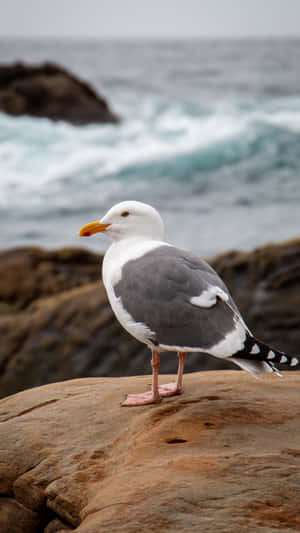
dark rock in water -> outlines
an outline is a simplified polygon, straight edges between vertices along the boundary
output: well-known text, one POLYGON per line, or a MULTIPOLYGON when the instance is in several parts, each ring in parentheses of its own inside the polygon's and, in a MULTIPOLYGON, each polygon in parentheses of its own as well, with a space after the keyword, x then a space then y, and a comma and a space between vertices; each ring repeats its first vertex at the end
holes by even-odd
MULTIPOLYGON (((0 393, 2 397, 30 387, 71 378, 91 376, 122 376, 148 373, 150 369, 150 354, 147 348, 127 334, 115 319, 108 303, 103 285, 99 279, 101 259, 96 254, 80 249, 64 249, 56 251, 45 251, 35 248, 21 248, 0 253, 0 393)), ((258 338, 292 355, 300 355, 300 239, 276 245, 266 246, 248 253, 230 252, 209 261, 227 283, 249 327, 258 338)), ((187 358, 186 371, 228 368, 229 363, 207 356, 194 353, 187 358)), ((161 359, 161 373, 175 373, 177 368, 177 356, 172 353, 163 353, 161 359)))
POLYGON ((86 83, 76 78, 66 70, 52 63, 47 63, 37 66, 26 65, 21 63, 16 63, 12 65, 0 65, 0 110, 14 116, 25 115, 49 118, 55 120, 64 120, 74 124, 105 123, 118 123, 119 119, 110 109, 105 99, 100 96, 86 83))
POLYGON ((183 396, 165 398, 160 404, 135 408, 121 408, 120 403, 126 393, 144 391, 150 377, 80 379, 45 386, 25 391, 0 401, 0 533, 65 533, 70 530, 79 533, 234 533, 295 533, 300 531, 299 497, 300 448, 299 443, 300 412, 299 407, 300 372, 284 373, 283 380, 267 374, 262 380, 255 380, 245 372, 217 372, 195 373, 185 376, 185 391, 183 396))

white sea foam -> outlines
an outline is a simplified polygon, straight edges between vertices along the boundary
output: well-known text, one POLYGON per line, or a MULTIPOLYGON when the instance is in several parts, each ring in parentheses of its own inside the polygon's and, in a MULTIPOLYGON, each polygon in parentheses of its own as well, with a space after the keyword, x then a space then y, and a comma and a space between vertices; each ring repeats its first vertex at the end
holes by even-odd
POLYGON ((120 172, 128 167, 179 156, 203 149, 241 134, 247 123, 247 119, 214 114, 210 116, 194 118, 184 115, 178 107, 171 108, 159 116, 154 115, 148 123, 143 116, 131 122, 125 122, 120 127, 104 126, 90 126, 78 128, 64 123, 53 123, 45 119, 13 118, 0 114, 0 123, 2 131, 6 129, 11 140, 4 141, 0 146, 1 176, 1 192, 4 193, 6 185, 13 183, 28 190, 35 190, 43 184, 72 177, 79 174, 83 177, 93 171, 100 178, 120 172))
MULTIPOLYGON (((229 248, 248 248, 272 239, 274 232, 274 221, 281 220, 276 239, 288 237, 295 234, 299 218, 296 212, 286 207, 300 200, 298 181, 300 166, 297 149, 297 137, 300 131, 300 101, 286 99, 272 103, 243 106, 239 104, 212 104, 203 108, 195 102, 168 101, 155 96, 134 102, 122 102, 123 123, 119 126, 99 125, 76 127, 65 123, 27 117, 13 118, 0 113, 0 207, 13 218, 2 217, 1 221, 4 232, 0 246, 7 246, 5 237, 10 239, 10 244, 34 242, 47 245, 78 244, 76 234, 80 224, 101 215, 111 204, 126 198, 136 198, 156 205, 166 218, 170 239, 180 245, 209 254, 229 248), (289 135, 290 149, 289 158, 282 162, 281 135, 289 135), (190 232, 196 218, 202 230, 200 247, 198 226, 190 232), (185 224, 179 223, 178 211, 184 216, 185 224), (14 224, 14 216, 22 223, 14 224)), ((99 241, 91 240, 83 243, 90 245, 99 247, 99 241)))
POLYGON ((283 110, 281 111, 276 111, 272 113, 261 113, 257 115, 258 119, 262 121, 263 123, 278 127, 284 129, 286 129, 294 133, 300 133, 300 110, 290 111, 283 110))
POLYGON ((159 116, 153 103, 142 110, 143 115, 118 127, 108 126, 90 126, 78 128, 62 122, 54 123, 45 119, 34 119, 26 117, 14 118, 0 114, 0 125, 4 139, 0 145, 1 179, 0 190, 4 195, 6 186, 13 183, 28 190, 35 190, 43 184, 58 180, 64 180, 75 175, 88 175, 93 172, 98 179, 121 172, 127 168, 205 150, 217 148, 220 143, 225 145, 235 138, 240 144, 244 138, 245 143, 254 123, 259 122, 288 129, 293 132, 300 132, 300 112, 279 111, 273 112, 255 111, 251 110, 247 113, 242 113, 236 108, 231 113, 216 109, 209 114, 195 117, 185 114, 179 105, 172 105, 159 116))

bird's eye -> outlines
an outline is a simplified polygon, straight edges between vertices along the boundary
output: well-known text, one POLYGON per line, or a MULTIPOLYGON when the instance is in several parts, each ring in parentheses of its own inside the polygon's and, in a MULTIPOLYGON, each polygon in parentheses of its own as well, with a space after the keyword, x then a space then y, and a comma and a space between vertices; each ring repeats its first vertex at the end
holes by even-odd
POLYGON ((130 213, 128 212, 130 211, 125 211, 121 213, 121 216, 124 217, 128 217, 130 213))

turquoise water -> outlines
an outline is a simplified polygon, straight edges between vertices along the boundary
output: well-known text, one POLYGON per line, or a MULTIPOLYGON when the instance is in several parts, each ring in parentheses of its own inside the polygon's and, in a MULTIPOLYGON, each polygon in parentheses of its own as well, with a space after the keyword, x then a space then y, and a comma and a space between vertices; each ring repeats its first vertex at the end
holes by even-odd
POLYGON ((26 117, 15 118, 0 114, 0 242, 1 248, 29 244, 51 247, 84 245, 103 251, 108 243, 102 236, 79 241, 77 233, 82 224, 99 218, 112 204, 125 199, 135 199, 151 203, 159 209, 166 222, 168 239, 176 244, 207 256, 232 248, 247 249, 266 243, 300 235, 300 41, 248 42, 102 42, 25 42, 1 41, 0 46, 0 62, 10 62, 17 59, 30 61, 55 60, 90 82, 107 97, 112 107, 124 119, 120 126, 93 126, 76 127, 64 123, 26 117))

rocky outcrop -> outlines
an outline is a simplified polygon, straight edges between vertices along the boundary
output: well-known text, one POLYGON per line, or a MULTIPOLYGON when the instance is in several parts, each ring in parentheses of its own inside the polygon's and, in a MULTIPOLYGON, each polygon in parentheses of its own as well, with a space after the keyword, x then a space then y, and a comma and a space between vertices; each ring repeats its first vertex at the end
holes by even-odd
POLYGON ((250 252, 231 252, 218 256, 210 261, 229 287, 247 323, 254 334, 260 339, 287 353, 294 354, 300 354, 300 238, 278 244, 273 244, 258 248, 250 252))
POLYGON ((297 532, 300 528, 299 505, 300 441, 298 429, 300 422, 299 396, 300 372, 286 373, 282 379, 270 374, 257 381, 244 372, 210 372, 185 375, 185 391, 182 396, 165 399, 160 404, 136 408, 120 408, 120 402, 126 392, 141 392, 147 385, 150 377, 82 379, 44 386, 18 394, 0 401, 0 533, 61 533, 72 530, 81 533, 138 533, 159 532, 254 533, 297 532))
POLYGON ((0 396, 2 397, 26 388, 50 382, 76 377, 102 375, 107 376, 126 375, 149 372, 149 356, 147 348, 136 341, 124 331, 114 317, 107 300, 103 285, 100 281, 100 273, 101 259, 95 254, 77 249, 69 249, 47 252, 33 248, 4 251, 0 255, 0 396))
POLYGON ((12 65, 0 65, 0 110, 14 116, 25 115, 49 118, 55 120, 64 120, 76 124, 101 123, 116 123, 120 120, 110 109, 105 99, 97 94, 88 84, 75 77, 66 70, 52 63, 46 63, 35 66, 16 63, 12 65))
POLYGON ((25 247, 0 252, 0 315, 11 314, 25 309, 34 302, 69 290, 93 282, 99 281, 101 274, 102 257, 82 249, 66 248, 60 250, 48 251, 33 247, 25 247))
MULTIPOLYGON (((67 249, 55 251, 45 251, 35 248, 24 248, 0 253, 0 397, 17 392, 26 388, 66 379, 93 376, 123 376, 149 373, 150 361, 148 349, 127 334, 115 319, 107 301, 104 287, 99 280, 101 259, 93 253, 78 249, 67 249)), ((299 283, 300 261, 300 239, 278 245, 267 246, 248 253, 232 252, 218 257, 210 261, 229 286, 251 330, 260 338, 275 347, 294 355, 300 353, 300 292, 299 283)), ((228 368, 230 364, 218 359, 194 353, 187 358, 186 371, 228 368)), ((161 356, 161 373, 176 373, 177 359, 175 354, 166 353, 161 356)))

